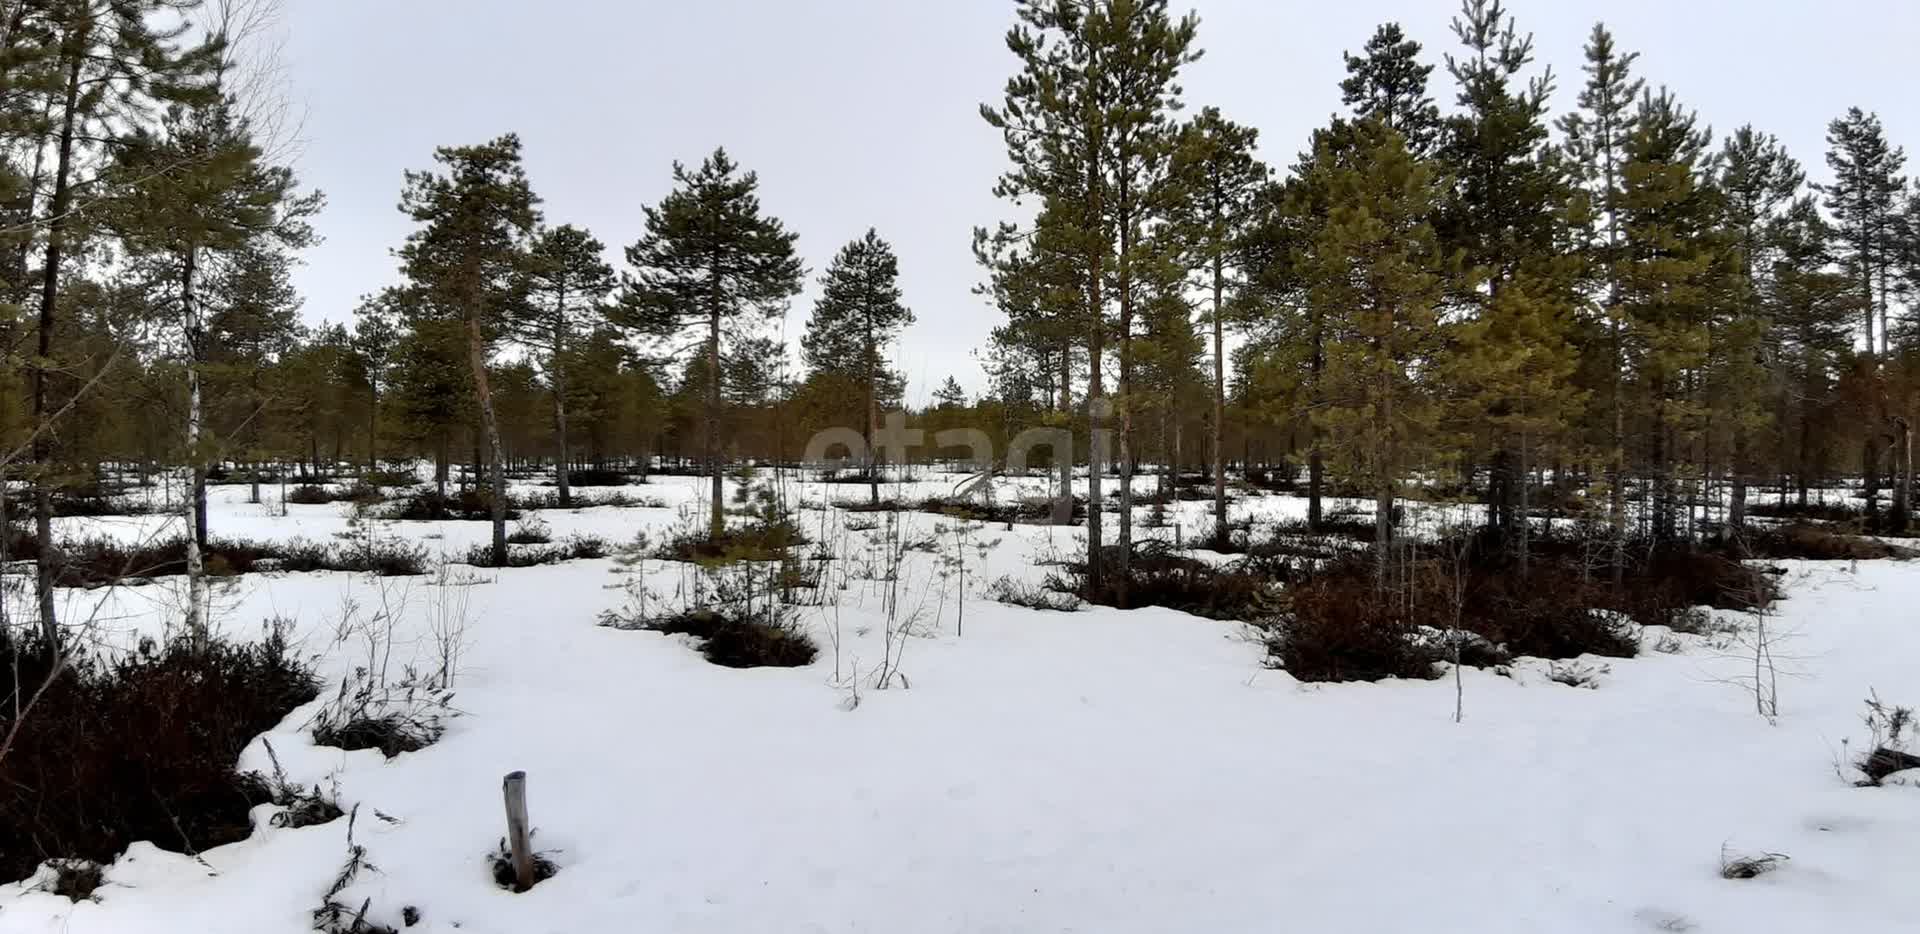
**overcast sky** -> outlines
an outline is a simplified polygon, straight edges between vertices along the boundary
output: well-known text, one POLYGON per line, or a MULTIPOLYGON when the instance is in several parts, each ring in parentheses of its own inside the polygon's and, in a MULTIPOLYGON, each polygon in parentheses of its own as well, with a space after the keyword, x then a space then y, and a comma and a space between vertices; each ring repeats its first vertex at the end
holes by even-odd
MULTIPOLYGON (((327 242, 309 251, 299 279, 309 321, 347 319, 359 296, 395 281, 391 251, 410 229, 396 208, 403 169, 427 167, 433 148, 518 132, 546 221, 585 226, 607 244, 611 262, 642 232, 642 209, 667 193, 673 160, 695 163, 720 144, 761 178, 763 207, 797 232, 811 281, 788 315, 789 338, 798 341, 825 265, 841 245, 873 226, 897 248, 906 300, 919 318, 893 354, 917 403, 950 373, 975 392, 985 380, 973 355, 1000 316, 969 291, 980 278, 970 252, 970 230, 1011 215, 989 192, 1006 161, 1000 138, 976 114, 980 102, 996 102, 1016 63, 1002 44, 1013 6, 994 0, 289 0, 287 59, 294 100, 305 109, 300 175, 329 198, 317 225, 327 242)), ((1745 122, 1779 136, 1816 178, 1822 177, 1825 123, 1851 105, 1880 112, 1896 145, 1920 145, 1920 107, 1914 89, 1920 5, 1912 0, 1508 0, 1521 29, 1536 36, 1537 63, 1554 67, 1563 112, 1583 80, 1581 46, 1595 20, 1606 19, 1623 49, 1640 51, 1639 76, 1670 87, 1721 136, 1745 122)), ((1218 105, 1230 119, 1259 128, 1263 157, 1283 167, 1337 106, 1342 50, 1358 50, 1380 21, 1399 21, 1437 66, 1453 47, 1450 0, 1196 0, 1203 59, 1184 74, 1188 106, 1218 105)), ((1443 67, 1434 73, 1434 97, 1450 109, 1455 90, 1443 67)))

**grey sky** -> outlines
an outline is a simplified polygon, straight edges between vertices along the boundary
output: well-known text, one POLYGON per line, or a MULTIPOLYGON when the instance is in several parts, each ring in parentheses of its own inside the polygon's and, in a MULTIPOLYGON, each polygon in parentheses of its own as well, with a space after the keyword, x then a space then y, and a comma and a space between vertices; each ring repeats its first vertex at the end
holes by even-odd
MULTIPOLYGON (((611 260, 641 233, 642 209, 668 191, 672 161, 695 162, 720 144, 761 177, 763 206, 795 230, 814 282, 840 245, 875 226, 898 250, 906 299, 919 317, 894 355, 917 403, 950 373, 975 392, 985 381, 972 355, 1000 316, 969 292, 980 276, 969 251, 970 229, 1012 215, 989 192, 1005 161, 998 135, 976 115, 980 102, 995 101, 1016 64, 1001 42, 1013 9, 1001 0, 675 0, 290 0, 287 55, 294 100, 306 108, 301 177, 330 198, 317 226, 327 242, 309 252, 299 278, 308 320, 345 320, 358 297, 395 279, 390 251, 410 229, 396 209, 402 169, 429 166, 433 148, 518 132, 548 222, 584 225, 608 245, 611 260)), ((1580 48, 1594 20, 1605 19, 1650 85, 1666 84, 1722 136, 1744 122, 1777 135, 1816 178, 1824 177, 1824 125, 1850 105, 1880 112, 1896 145, 1920 139, 1920 113, 1912 83, 1920 4, 1902 0, 1508 0, 1522 30, 1535 33, 1538 63, 1553 65, 1563 111, 1582 81, 1580 48)), ((1184 76, 1189 108, 1209 104, 1260 130, 1263 157, 1283 168, 1337 105, 1342 50, 1357 50, 1380 21, 1399 20, 1435 65, 1456 45, 1448 30, 1453 0, 1195 0, 1205 57, 1184 76)), ((796 342, 817 290, 811 285, 789 313, 788 336, 796 342)), ((1435 70, 1434 97, 1450 108, 1455 87, 1443 68, 1435 70)))

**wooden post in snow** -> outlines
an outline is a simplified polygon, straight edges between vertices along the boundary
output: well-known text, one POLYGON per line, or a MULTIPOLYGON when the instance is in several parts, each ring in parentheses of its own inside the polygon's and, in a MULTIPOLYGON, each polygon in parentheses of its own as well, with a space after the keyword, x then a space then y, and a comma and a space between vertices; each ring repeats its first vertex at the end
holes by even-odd
POLYGON ((526 772, 515 771, 506 775, 503 781, 503 792, 507 821, 507 837, 516 881, 514 891, 525 892, 534 885, 534 860, 531 848, 525 790, 526 772))

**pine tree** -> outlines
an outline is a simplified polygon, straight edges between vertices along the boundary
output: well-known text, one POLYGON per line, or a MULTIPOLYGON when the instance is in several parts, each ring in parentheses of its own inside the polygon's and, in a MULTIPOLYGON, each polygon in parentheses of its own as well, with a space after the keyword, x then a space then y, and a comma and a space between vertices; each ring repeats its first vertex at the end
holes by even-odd
POLYGON ((1891 146, 1877 114, 1869 114, 1855 107, 1829 125, 1827 162, 1835 180, 1822 187, 1839 236, 1846 247, 1845 257, 1872 309, 1862 324, 1868 353, 1886 354, 1890 350, 1888 318, 1888 275, 1897 252, 1899 199, 1904 192, 1905 180, 1900 174, 1906 160, 1903 148, 1891 146), (1876 344, 1875 318, 1878 325, 1876 344))
POLYGON ((1228 294, 1244 288, 1245 244, 1255 222, 1258 197, 1269 176, 1269 169, 1254 156, 1258 131, 1227 121, 1216 108, 1208 107, 1183 127, 1173 169, 1182 195, 1176 202, 1176 222, 1187 245, 1189 261, 1210 293, 1208 320, 1212 331, 1213 411, 1210 435, 1216 541, 1226 541, 1227 520, 1224 442, 1226 404, 1225 330, 1228 294))
POLYGON ((568 363, 576 340, 606 317, 605 302, 618 285, 612 268, 603 258, 605 247, 587 231, 570 225, 540 229, 533 239, 515 291, 520 300, 509 307, 507 322, 513 340, 542 354, 552 404, 556 449, 556 481, 559 500, 563 506, 572 504, 569 472, 573 462, 568 430, 568 363))
POLYGON ((1473 312, 1462 328, 1451 360, 1470 428, 1490 428, 1491 468, 1487 492, 1487 523, 1518 556, 1521 574, 1527 571, 1532 450, 1564 429, 1584 400, 1565 386, 1578 364, 1570 335, 1581 263, 1566 248, 1565 236, 1572 198, 1561 161, 1548 149, 1547 110, 1552 87, 1550 71, 1515 87, 1532 58, 1532 36, 1520 36, 1498 0, 1465 0, 1452 28, 1467 52, 1463 58, 1447 57, 1448 70, 1458 83, 1461 113, 1448 121, 1440 155, 1453 174, 1440 224, 1442 239, 1481 273, 1460 299, 1473 312))
MULTIPOLYGON (((238 438, 243 459, 257 463, 266 454, 261 439, 262 420, 257 415, 267 407, 266 373, 301 339, 300 298, 291 280, 295 258, 282 246, 257 241, 216 267, 203 300, 207 313, 204 342, 207 349, 204 368, 216 388, 213 395, 239 405, 239 410, 216 424, 224 438, 238 438)), ((260 503, 259 470, 250 471, 249 503, 260 503)))
MULTIPOLYGON (((1619 53, 1613 37, 1603 23, 1596 23, 1585 47, 1587 81, 1577 99, 1579 109, 1564 116, 1561 123, 1568 158, 1592 203, 1594 224, 1585 250, 1604 290, 1600 310, 1607 331, 1606 360, 1598 367, 1607 374, 1609 519, 1618 543, 1623 539, 1626 519, 1625 492, 1626 401, 1624 378, 1626 368, 1625 323, 1620 304, 1617 264, 1622 246, 1621 216, 1627 143, 1634 126, 1634 108, 1644 89, 1644 82, 1631 74, 1639 53, 1619 53)), ((1622 567, 1621 553, 1617 547, 1614 563, 1616 578, 1622 567)))
POLYGON ((1051 283, 1082 300, 1087 351, 1089 426, 1096 441, 1089 447, 1088 587, 1091 593, 1105 593, 1102 493, 1104 419, 1103 354, 1112 324, 1106 311, 1109 294, 1118 299, 1121 394, 1121 603, 1125 603, 1124 573, 1131 549, 1130 421, 1126 396, 1132 373, 1134 265, 1144 260, 1147 221, 1163 214, 1173 128, 1169 114, 1178 106, 1178 70, 1197 55, 1191 48, 1197 21, 1190 15, 1176 20, 1168 13, 1166 0, 1017 0, 1017 25, 1008 33, 1007 46, 1021 61, 1021 71, 1008 81, 1003 107, 982 106, 982 116, 1002 134, 1013 167, 1003 175, 995 193, 1007 198, 1038 197, 1042 207, 1031 233, 1033 250, 1059 256, 1062 268, 1035 265, 1028 270, 1062 274, 1051 283))
MULTIPOLYGON (((1074 375, 1084 332, 1085 296, 1073 257, 1060 251, 1059 237, 1039 237, 1039 231, 1053 227, 1045 210, 1030 231, 1023 232, 1004 224, 993 232, 975 229, 975 258, 988 273, 988 281, 975 290, 989 299, 1009 320, 992 331, 986 363, 998 397, 1012 407, 1034 406, 1044 410, 1043 423, 1051 428, 1072 430, 1074 375)), ((1072 450, 1060 456, 1051 520, 1054 525, 1072 524, 1072 450)))
POLYGON ((1433 168, 1407 151, 1403 137, 1372 120, 1357 127, 1361 148, 1348 159, 1323 140, 1310 169, 1331 198, 1325 225, 1315 233, 1303 260, 1303 274, 1314 303, 1330 315, 1325 406, 1319 414, 1336 444, 1338 462, 1374 492, 1376 503, 1376 556, 1380 586, 1386 585, 1393 513, 1398 488, 1435 431, 1436 415, 1431 392, 1422 383, 1440 346, 1439 309, 1449 282, 1447 264, 1430 221, 1442 197, 1433 168))
POLYGON ((1334 199, 1331 184, 1335 167, 1356 163, 1359 138, 1352 125, 1338 122, 1312 133, 1312 151, 1301 155, 1285 182, 1266 186, 1259 195, 1255 223, 1244 241, 1249 274, 1241 299, 1244 317, 1254 318, 1265 335, 1244 346, 1250 362, 1264 366, 1265 374, 1241 374, 1243 388, 1263 387, 1274 392, 1243 396, 1244 405, 1270 424, 1287 425, 1295 434, 1304 433, 1307 468, 1307 521, 1310 531, 1322 528, 1326 457, 1325 419, 1316 414, 1324 409, 1329 309, 1320 304, 1311 284, 1310 261, 1314 244, 1326 225, 1334 199))
POLYGON ((869 228, 864 237, 846 244, 837 255, 822 278, 822 294, 816 303, 801 342, 803 360, 812 372, 837 372, 853 377, 864 392, 863 418, 868 452, 867 470, 872 503, 879 501, 879 478, 874 459, 874 439, 880 428, 880 404, 898 397, 898 380, 886 364, 885 353, 902 328, 914 322, 913 314, 903 303, 898 281, 898 261, 890 245, 869 228))
POLYGON ((1172 170, 1179 129, 1172 116, 1180 108, 1179 70, 1200 56, 1192 46, 1198 21, 1191 15, 1176 20, 1169 14, 1167 0, 1126 0, 1097 6, 1088 21, 1091 39, 1105 59, 1100 77, 1106 85, 1107 112, 1099 118, 1111 136, 1111 149, 1104 162, 1109 172, 1107 204, 1115 236, 1114 287, 1117 307, 1119 386, 1117 413, 1119 421, 1117 462, 1119 467, 1116 603, 1125 608, 1131 575, 1134 458, 1134 350, 1141 283, 1153 278, 1151 269, 1175 254, 1176 238, 1150 236, 1147 231, 1165 221, 1183 195, 1172 170))
POLYGON ((933 404, 938 408, 951 410, 965 408, 968 404, 968 397, 953 375, 949 375, 938 389, 932 394, 933 404))
POLYGON ((1822 187, 1840 241, 1845 247, 1843 258, 1860 291, 1864 346, 1859 377, 1869 396, 1864 423, 1862 462, 1869 521, 1877 520, 1880 483, 1879 452, 1884 443, 1882 424, 1886 409, 1880 360, 1890 349, 1889 322, 1889 278, 1896 251, 1898 198, 1906 185, 1900 173, 1906 159, 1903 149, 1889 145, 1879 118, 1855 107, 1829 125, 1827 162, 1835 180, 1822 187))
POLYGON ((352 344, 356 357, 360 360, 368 392, 367 455, 367 470, 377 470, 379 465, 379 412, 383 390, 388 389, 397 355, 395 346, 401 335, 403 295, 397 290, 389 288, 377 294, 363 298, 354 311, 352 344))
POLYGON ((1357 120, 1374 119, 1405 137, 1409 152, 1419 158, 1430 154, 1439 140, 1442 125, 1439 109, 1428 93, 1428 81, 1434 66, 1420 63, 1421 44, 1406 37, 1399 23, 1381 24, 1358 56, 1342 53, 1348 77, 1341 82, 1342 100, 1357 120))
MULTIPOLYGON (((1101 78, 1109 51, 1096 40, 1093 20, 1110 0, 1016 0, 1017 23, 1007 34, 1006 44, 1022 67, 1007 83, 1002 107, 981 106, 982 117, 1002 134, 1011 166, 995 187, 996 195, 1017 202, 1030 196, 1040 202, 1039 214, 1026 238, 1033 256, 1045 259, 1002 270, 1036 278, 1019 289, 1048 293, 1043 309, 1066 313, 1084 336, 1087 356, 1088 425, 1096 440, 1088 447, 1089 505, 1086 581, 1093 592, 1105 591, 1102 493, 1103 471, 1103 352, 1108 329, 1106 290, 1116 248, 1107 205, 1112 134, 1108 121, 1112 100, 1112 86, 1101 78)), ((1071 503, 1070 475, 1063 471, 1054 515, 1058 522, 1071 503)), ((1017 236, 1010 226, 1003 226, 996 240, 1002 244, 1017 236)), ((1009 249, 986 254, 1012 259, 1022 254, 1009 249)))
POLYGON ((1769 277, 1774 269, 1775 242, 1770 235, 1805 183, 1805 173, 1772 135, 1758 133, 1750 125, 1739 128, 1724 143, 1720 154, 1717 184, 1724 199, 1725 223, 1740 252, 1740 267, 1721 345, 1714 349, 1720 361, 1714 405, 1726 413, 1722 421, 1732 437, 1731 491, 1726 524, 1737 533, 1745 527, 1752 462, 1751 438, 1765 431, 1769 417, 1767 374, 1761 364, 1766 336, 1773 330, 1768 307, 1769 277))
MULTIPOLYGON (((1201 371, 1201 361, 1205 353, 1205 342, 1194 327, 1193 306, 1184 293, 1185 268, 1173 262, 1163 262, 1148 279, 1143 312, 1144 334, 1137 350, 1140 373, 1139 403, 1143 413, 1153 416, 1160 432, 1162 473, 1161 496, 1171 495, 1171 479, 1183 464, 1184 418, 1200 411, 1196 404, 1206 389, 1208 379, 1201 371)), ((1216 455, 1221 436, 1218 421, 1224 413, 1224 406, 1213 407, 1215 423, 1213 432, 1216 455)), ((1217 541, 1226 542, 1224 530, 1216 523, 1217 541)))
MULTIPOLYGON (((47 122, 46 147, 51 152, 50 195, 34 221, 45 232, 31 386, 36 534, 41 542, 52 542, 53 439, 48 422, 60 408, 53 396, 53 339, 59 320, 64 260, 81 249, 77 220, 98 187, 76 186, 76 177, 91 157, 118 144, 129 131, 144 126, 153 109, 176 105, 202 105, 219 100, 212 78, 219 61, 221 44, 217 38, 193 45, 182 42, 192 25, 171 15, 182 6, 174 0, 66 0, 60 3, 24 4, 17 9, 16 35, 40 37, 51 56, 33 56, 36 68, 47 68, 26 85, 42 92, 31 105, 41 109, 47 122)), ((36 589, 40 619, 50 650, 57 653, 60 642, 53 597, 54 549, 44 547, 36 560, 36 589)))
POLYGON ((138 130, 122 142, 107 177, 114 192, 103 211, 156 289, 169 296, 185 344, 188 393, 185 432, 192 493, 189 511, 192 525, 186 557, 190 593, 186 626, 197 650, 204 650, 210 636, 205 617, 205 585, 201 556, 207 541, 206 468, 214 441, 204 435, 202 372, 210 353, 205 330, 204 279, 234 263, 253 264, 254 274, 271 276, 272 250, 304 247, 314 238, 306 219, 321 207, 318 195, 300 195, 289 167, 268 165, 233 97, 224 95, 196 106, 175 105, 164 117, 157 132, 138 130))
POLYGON ((1678 472, 1682 457, 1700 435, 1706 411, 1698 392, 1699 378, 1708 360, 1710 323, 1727 299, 1735 253, 1721 226, 1719 199, 1710 182, 1709 133, 1666 92, 1644 94, 1627 147, 1620 203, 1622 252, 1616 270, 1628 332, 1631 359, 1650 407, 1647 458, 1654 496, 1649 511, 1655 541, 1673 542, 1678 536, 1678 472))
POLYGON ((439 148, 434 156, 443 171, 408 171, 400 209, 420 226, 398 252, 406 276, 416 286, 418 301, 441 316, 462 321, 472 386, 489 455, 493 559, 497 566, 507 566, 505 454, 488 381, 488 362, 493 338, 515 301, 515 278, 526 262, 526 243, 537 223, 536 200, 522 167, 520 139, 510 133, 483 145, 439 148))
POLYGON ((1791 472, 1799 506, 1806 508, 1812 479, 1825 473, 1827 452, 1837 435, 1836 382, 1848 360, 1854 356, 1851 334, 1860 309, 1867 306, 1852 275, 1835 270, 1834 235, 1811 195, 1796 199, 1767 230, 1771 258, 1769 314, 1783 384, 1778 391, 1782 448, 1777 465, 1791 472))
POLYGON ((797 234, 789 233, 777 218, 763 215, 757 194, 758 175, 740 170, 723 149, 717 149, 696 171, 674 164, 675 190, 646 212, 646 234, 625 252, 630 268, 624 300, 628 322, 655 336, 668 339, 696 329, 704 332, 705 380, 705 457, 710 476, 710 536, 718 541, 724 534, 725 522, 719 424, 722 412, 721 365, 726 333, 770 318, 799 290, 806 271, 793 250, 797 234))

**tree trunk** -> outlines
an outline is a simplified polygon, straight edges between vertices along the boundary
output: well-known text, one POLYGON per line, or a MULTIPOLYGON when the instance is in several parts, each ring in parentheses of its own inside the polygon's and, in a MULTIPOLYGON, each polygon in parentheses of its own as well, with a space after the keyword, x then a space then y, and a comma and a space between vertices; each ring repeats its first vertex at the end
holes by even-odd
POLYGON ((1128 608, 1128 590, 1131 579, 1133 481, 1132 444, 1132 283, 1130 275, 1131 251, 1134 236, 1128 203, 1124 191, 1120 206, 1123 216, 1117 265, 1119 294, 1118 299, 1120 322, 1119 347, 1119 438, 1118 463, 1120 471, 1119 512, 1117 536, 1118 558, 1116 585, 1116 606, 1128 608))
POLYGON ((251 414, 247 422, 247 434, 250 440, 247 458, 249 465, 249 504, 260 504, 260 488, 257 443, 251 440, 255 438, 254 425, 258 422, 263 404, 260 400, 258 380, 260 370, 256 366, 249 375, 249 410, 251 414))
POLYGON ((508 562, 508 548, 506 537, 507 489, 505 479, 505 459, 486 371, 486 353, 477 308, 470 307, 466 316, 470 365, 472 369, 476 399, 479 405, 483 429, 490 454, 490 496, 493 560, 496 567, 506 567, 508 562))
POLYGON ((1517 549, 1519 575, 1524 582, 1530 571, 1530 542, 1531 534, 1530 495, 1531 478, 1526 433, 1523 429, 1520 433, 1518 482, 1517 549))
POLYGON ((205 492, 205 466, 201 446, 202 424, 202 396, 199 375, 202 339, 195 300, 194 283, 197 251, 190 245, 185 253, 181 280, 183 321, 188 353, 187 371, 188 399, 186 441, 193 491, 190 510, 196 529, 186 543, 186 566, 189 591, 186 624, 192 650, 196 654, 204 654, 209 644, 209 628, 204 613, 206 585, 203 557, 206 503, 205 492))
POLYGON ((719 413, 721 402, 721 324, 720 285, 717 275, 711 283, 713 306, 710 310, 708 344, 707 348, 709 367, 705 419, 706 427, 705 452, 710 478, 710 515, 709 536, 712 541, 723 539, 725 530, 724 497, 719 444, 719 413))
MULTIPOLYGON (((1375 531, 1376 585, 1381 592, 1385 590, 1391 553, 1395 446, 1393 440, 1393 421, 1394 417, 1393 392, 1383 360, 1381 364, 1381 384, 1378 388, 1378 428, 1381 432, 1381 440, 1375 449, 1376 465, 1376 508, 1375 531)), ((1385 350, 1377 346, 1374 353, 1384 356, 1385 350)))
POLYGON ((1062 416, 1067 422, 1067 451, 1053 453, 1058 469, 1059 491, 1054 503, 1053 524, 1063 526, 1072 524, 1073 495, 1071 491, 1071 484, 1074 455, 1072 439, 1071 366, 1071 343, 1067 342, 1062 345, 1060 369, 1061 379, 1059 399, 1062 416))
POLYGON ((49 220, 37 333, 37 352, 32 367, 33 422, 36 433, 31 448, 36 468, 34 476, 34 504, 36 533, 40 544, 36 558, 36 591, 41 627, 50 654, 57 658, 61 647, 54 598, 54 573, 57 554, 51 523, 53 506, 51 492, 52 452, 47 422, 50 412, 47 381, 55 326, 60 272, 72 199, 70 180, 77 119, 76 112, 83 62, 77 50, 68 52, 68 70, 53 196, 49 209, 49 220))
POLYGON ((1224 456, 1225 407, 1223 297, 1225 284, 1224 275, 1224 258, 1216 254, 1212 261, 1212 310, 1214 398, 1214 423, 1212 427, 1211 450, 1214 493, 1215 540, 1218 545, 1226 543, 1228 536, 1228 526, 1224 456))
POLYGON ((1323 522, 1322 499, 1324 476, 1324 459, 1321 442, 1322 426, 1312 417, 1318 412, 1322 389, 1322 377, 1325 361, 1322 313, 1313 308, 1310 312, 1310 363, 1309 460, 1308 525, 1310 531, 1319 532, 1323 522))
POLYGON ((1910 423, 1904 416, 1892 416, 1889 420, 1894 430, 1893 463, 1895 472, 1893 496, 1888 526, 1892 533, 1905 533, 1910 519, 1912 478, 1913 474, 1910 423))
POLYGON ((1747 473, 1747 444, 1744 434, 1736 429, 1734 441, 1730 499, 1727 520, 1728 527, 1735 533, 1743 531, 1745 526, 1749 483, 1747 473))
POLYGON ((370 399, 369 406, 367 470, 372 471, 378 470, 377 439, 379 396, 377 384, 370 379, 370 399))
POLYGON ((864 339, 863 352, 866 428, 866 467, 869 482, 870 502, 877 505, 880 501, 878 470, 880 462, 874 443, 879 431, 879 418, 877 402, 877 360, 878 348, 872 321, 874 297, 867 295, 868 307, 863 309, 864 339))

